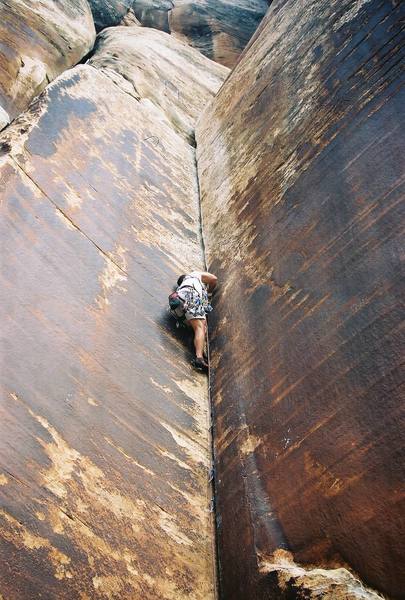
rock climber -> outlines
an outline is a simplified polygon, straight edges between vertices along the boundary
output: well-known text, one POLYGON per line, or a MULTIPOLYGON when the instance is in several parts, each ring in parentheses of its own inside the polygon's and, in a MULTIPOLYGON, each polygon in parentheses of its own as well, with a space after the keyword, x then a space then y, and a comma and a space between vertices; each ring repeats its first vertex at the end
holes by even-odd
POLYGON ((177 294, 184 303, 184 311, 185 323, 194 330, 194 342, 196 357, 193 362, 194 366, 200 370, 206 370, 208 365, 204 357, 204 349, 207 330, 206 314, 212 310, 210 303, 210 298, 217 284, 217 277, 209 272, 204 272, 194 271, 188 274, 184 274, 179 277, 177 281, 177 294))

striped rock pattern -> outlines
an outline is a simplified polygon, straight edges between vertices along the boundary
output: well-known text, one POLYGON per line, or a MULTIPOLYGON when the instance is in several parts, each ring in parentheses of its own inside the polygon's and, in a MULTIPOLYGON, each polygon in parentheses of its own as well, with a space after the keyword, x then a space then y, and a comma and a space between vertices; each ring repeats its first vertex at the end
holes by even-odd
MULTIPOLYGON (((400 235, 403 227, 404 115, 403 71, 404 37, 400 24, 405 14, 405 3, 373 0, 292 2, 274 1, 248 49, 197 125, 197 148, 208 266, 223 281, 217 300, 212 342, 220 563, 224 598, 268 598, 274 582, 281 597, 302 597, 295 583, 288 586, 290 566, 271 555, 277 548, 292 551, 296 562, 331 570, 349 565, 369 584, 399 599, 404 591, 404 508, 403 397, 401 393, 402 318, 400 298, 404 291, 400 265, 400 235)), ((330 598, 351 598, 329 584, 330 598)))

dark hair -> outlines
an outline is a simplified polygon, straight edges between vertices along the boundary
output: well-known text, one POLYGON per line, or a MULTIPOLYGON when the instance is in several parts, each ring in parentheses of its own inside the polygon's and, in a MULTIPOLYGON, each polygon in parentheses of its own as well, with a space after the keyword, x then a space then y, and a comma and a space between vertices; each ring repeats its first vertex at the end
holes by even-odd
POLYGON ((177 285, 179 286, 181 285, 183 281, 186 276, 186 274, 182 274, 178 279, 177 281, 177 285))

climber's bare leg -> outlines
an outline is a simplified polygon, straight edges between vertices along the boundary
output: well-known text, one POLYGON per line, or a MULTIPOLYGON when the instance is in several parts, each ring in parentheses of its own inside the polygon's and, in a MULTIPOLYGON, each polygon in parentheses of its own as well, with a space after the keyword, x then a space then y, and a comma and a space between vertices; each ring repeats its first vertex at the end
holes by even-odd
POLYGON ((194 332, 194 343, 196 355, 197 360, 199 358, 203 359, 204 348, 206 336, 206 319, 192 319, 187 322, 192 328, 194 332))

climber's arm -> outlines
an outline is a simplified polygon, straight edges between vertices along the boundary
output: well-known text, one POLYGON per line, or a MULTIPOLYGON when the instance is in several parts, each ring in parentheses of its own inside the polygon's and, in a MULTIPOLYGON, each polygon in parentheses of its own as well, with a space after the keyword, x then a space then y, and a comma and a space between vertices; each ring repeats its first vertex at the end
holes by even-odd
POLYGON ((215 275, 208 272, 202 272, 201 275, 201 280, 204 284, 208 285, 208 291, 211 293, 213 291, 217 284, 218 279, 215 275))

